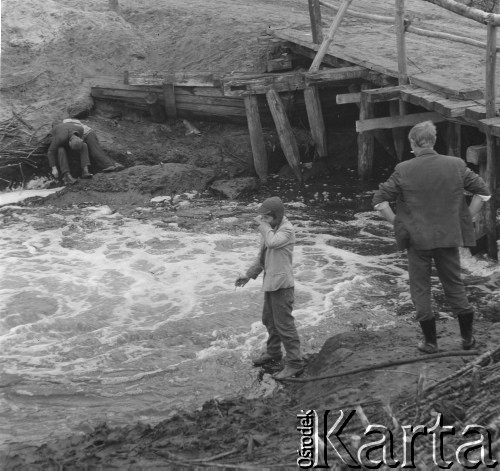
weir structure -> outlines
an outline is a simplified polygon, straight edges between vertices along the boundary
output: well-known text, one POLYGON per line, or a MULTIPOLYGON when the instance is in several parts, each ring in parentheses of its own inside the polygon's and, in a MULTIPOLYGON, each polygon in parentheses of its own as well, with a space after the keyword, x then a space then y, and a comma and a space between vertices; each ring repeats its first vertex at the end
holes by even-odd
POLYGON ((421 121, 431 120, 443 129, 447 154, 461 157, 476 166, 492 194, 477 223, 476 237, 486 237, 489 257, 498 259, 496 224, 496 212, 500 119, 498 115, 496 72, 497 28, 500 24, 500 15, 465 6, 452 0, 415 0, 456 17, 460 27, 459 33, 443 32, 438 18, 429 15, 431 28, 424 28, 406 9, 406 0, 393 0, 392 15, 369 13, 351 7, 353 0, 334 1, 308 0, 310 29, 277 28, 269 30, 266 72, 259 74, 218 74, 198 72, 126 72, 122 79, 100 77, 93 80, 91 94, 94 99, 112 101, 148 111, 158 121, 176 118, 217 119, 247 122, 256 173, 263 182, 267 179, 268 163, 261 120, 272 121, 275 125, 283 152, 297 180, 302 181, 299 150, 290 121, 288 101, 301 108, 307 117, 317 160, 328 156, 328 146, 324 115, 333 108, 340 109, 344 106, 357 106, 359 115, 354 124, 358 139, 357 169, 360 179, 368 179, 372 173, 376 140, 388 149, 388 132, 395 161, 404 160, 408 128, 421 121), (444 51, 450 64, 450 59, 468 63, 467 73, 459 75, 442 64, 444 54, 439 52, 439 45, 445 43, 457 46, 444 51), (464 148, 463 135, 471 128, 484 137, 481 143, 464 148), (300 58, 301 70, 292 70, 293 58, 300 58), (334 15, 326 32, 323 26, 328 15, 334 15), (462 27, 464 21, 476 27, 462 27), (309 68, 304 69, 304 58, 309 68), (461 32, 474 32, 469 36, 461 32))

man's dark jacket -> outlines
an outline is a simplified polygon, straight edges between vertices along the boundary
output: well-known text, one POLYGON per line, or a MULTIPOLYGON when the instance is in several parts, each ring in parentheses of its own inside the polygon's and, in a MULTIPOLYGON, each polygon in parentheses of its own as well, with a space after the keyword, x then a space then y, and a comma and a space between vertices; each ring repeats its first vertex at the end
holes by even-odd
POLYGON ((435 248, 456 247, 473 247, 476 243, 473 224, 465 197, 464 191, 480 195, 489 195, 487 187, 482 178, 467 167, 461 158, 437 154, 433 149, 425 149, 412 159, 398 164, 394 172, 386 182, 380 185, 373 198, 373 205, 386 201, 396 201, 396 217, 394 223, 396 239, 400 249, 408 248, 410 245, 420 250, 430 250, 435 248))
POLYGON ((72 135, 76 135, 83 139, 84 130, 82 126, 74 123, 63 123, 54 127, 51 132, 52 137, 48 152, 48 159, 50 167, 53 167, 57 165, 57 154, 59 147, 63 147, 67 150, 69 150, 69 141, 72 135))

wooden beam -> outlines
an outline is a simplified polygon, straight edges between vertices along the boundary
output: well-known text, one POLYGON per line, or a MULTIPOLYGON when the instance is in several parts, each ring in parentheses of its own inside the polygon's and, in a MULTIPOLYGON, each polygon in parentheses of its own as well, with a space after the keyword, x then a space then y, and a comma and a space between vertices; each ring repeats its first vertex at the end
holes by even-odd
POLYGON ((486 134, 489 134, 496 137, 500 137, 500 117, 492 117, 494 118, 483 119, 478 121, 479 129, 486 134))
POLYGON ((305 81, 302 73, 294 72, 289 73, 277 74, 263 74, 241 75, 227 76, 222 79, 222 88, 225 96, 232 97, 243 96, 249 94, 265 94, 270 87, 279 92, 301 90, 305 88, 305 81))
MULTIPOLYGON (((364 180, 371 176, 373 165, 374 137, 372 133, 363 132, 358 130, 358 175, 360 179, 364 180)), ((361 93, 360 105, 359 122, 363 122, 370 121, 373 116, 374 110, 373 111, 374 105, 367 100, 367 94, 361 93)))
MULTIPOLYGON (((406 141, 407 139, 407 134, 403 128, 404 127, 396 127, 392 129, 392 137, 397 160, 399 162, 403 161, 406 141)), ((400 106, 400 100, 396 101, 389 101, 389 112, 391 117, 397 117, 407 114, 405 113, 401 113, 400 106)))
POLYGON ((395 0, 395 20, 396 38, 397 46, 398 68, 398 79, 399 85, 404 85, 408 83, 407 60, 405 32, 405 0, 395 0))
POLYGON ((318 71, 324 57, 327 52, 329 47, 333 40, 335 34, 339 28, 343 18, 352 0, 344 0, 340 7, 329 29, 326 37, 319 48, 317 53, 310 67, 309 71, 313 72, 318 71))
MULTIPOLYGON (((487 133, 487 159, 484 179, 492 197, 485 206, 485 214, 488 243, 488 254, 493 260, 498 260, 498 251, 496 237, 496 197, 497 175, 497 157, 498 151, 497 138, 487 133)), ((487 28, 486 80, 485 94, 486 118, 492 118, 496 116, 496 57, 497 27, 490 23, 487 28)))
POLYGON ((447 154, 452 156, 461 157, 461 146, 462 142, 461 135, 461 125, 457 123, 451 122, 447 122, 447 130, 446 134, 447 140, 447 154))
POLYGON ((396 100, 401 97, 401 91, 405 89, 405 86, 397 86, 389 87, 373 89, 364 90, 364 92, 367 96, 367 101, 371 103, 388 102, 386 101, 396 100))
POLYGON ((486 146, 482 145, 476 145, 470 146, 466 149, 466 162, 476 165, 480 165, 486 162, 487 150, 486 146))
POLYGON ((298 147, 292 128, 286 115, 284 107, 277 91, 272 88, 267 91, 266 96, 273 119, 275 123, 282 148, 288 162, 298 181, 302 182, 302 175, 300 169, 300 156, 298 147))
POLYGON ((259 112, 257 97, 254 95, 244 96, 245 107, 252 151, 255 170, 260 180, 265 183, 267 182, 268 162, 264 138, 259 112))
POLYGON ((327 143, 326 132, 321 105, 318 88, 314 87, 309 87, 304 90, 304 96, 308 119, 312 137, 318 157, 321 158, 328 156, 327 147, 327 143))
POLYGON ((366 79, 368 76, 369 70, 363 67, 357 66, 348 67, 325 69, 320 70, 322 71, 305 72, 304 74, 306 86, 322 86, 338 82, 349 81, 356 79, 366 79))
POLYGON ((163 84, 163 96, 166 114, 167 119, 177 119, 177 113, 175 93, 175 88, 173 84, 163 84))
POLYGON ((391 129, 397 127, 409 127, 424 121, 430 120, 436 123, 446 121, 446 118, 439 114, 434 112, 425 112, 421 113, 417 113, 401 116, 367 119, 361 119, 356 122, 356 132, 365 132, 377 129, 391 129))
POLYGON ((321 14, 321 10, 319 0, 308 0, 310 20, 311 24, 312 35, 313 43, 317 44, 321 44, 323 40, 322 21, 321 14))
POLYGON ((337 94, 336 97, 336 103, 339 104, 345 104, 354 103, 359 104, 360 102, 360 97, 361 93, 357 92, 355 93, 337 94))

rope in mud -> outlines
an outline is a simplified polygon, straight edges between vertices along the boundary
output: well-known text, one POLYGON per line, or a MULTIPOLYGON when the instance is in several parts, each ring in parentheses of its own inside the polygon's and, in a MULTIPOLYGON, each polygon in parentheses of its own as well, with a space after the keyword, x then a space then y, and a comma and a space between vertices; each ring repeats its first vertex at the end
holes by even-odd
POLYGON ((279 381, 284 381, 298 383, 304 383, 350 375, 372 370, 376 369, 380 369, 392 366, 400 365, 424 361, 453 356, 472 356, 479 355, 478 350, 473 350, 469 351, 451 351, 428 355, 415 358, 386 362, 369 366, 334 374, 308 378, 283 378, 279 381))

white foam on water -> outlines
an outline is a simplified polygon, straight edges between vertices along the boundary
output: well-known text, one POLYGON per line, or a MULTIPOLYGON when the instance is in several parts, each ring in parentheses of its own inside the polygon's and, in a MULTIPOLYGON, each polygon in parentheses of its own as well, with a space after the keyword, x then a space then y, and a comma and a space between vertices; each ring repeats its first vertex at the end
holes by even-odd
MULTIPOLYGON (((13 397, 57 397, 61 394, 86 394, 107 398, 125 397, 128 402, 110 418, 123 413, 129 419, 147 398, 149 419, 153 420, 169 395, 190 404, 210 397, 183 394, 182 384, 190 391, 200 390, 209 395, 211 386, 221 382, 218 392, 236 393, 244 376, 255 374, 240 367, 264 346, 267 334, 260 320, 262 307, 261 277, 236 290, 233 282, 257 256, 260 235, 256 232, 241 234, 187 232, 125 217, 105 206, 88 207, 82 210, 45 210, 12 206, 0 214, 4 221, 0 243, 0 367, 2 372, 19 376, 23 382, 12 390, 13 397), (227 374, 235 377, 230 387, 227 374)), ((325 223, 296 219, 297 241, 294 253, 294 269, 296 280, 294 313, 305 352, 317 351, 324 339, 352 323, 364 323, 374 330, 392 325, 396 304, 409 301, 404 255, 395 252, 389 227, 373 213, 362 213, 352 222, 325 223)), ((469 271, 488 276, 493 267, 466 256, 465 265, 469 271)), ((17 405, 10 401, 12 412, 22 417, 16 407, 28 416, 30 412, 23 403, 17 405)), ((82 407, 73 420, 88 412, 82 407)))
POLYGON ((63 189, 65 187, 57 187, 59 188, 47 189, 18 190, 6 192, 0 192, 0 206, 7 205, 22 201, 28 198, 33 197, 45 197, 55 193, 63 189))

